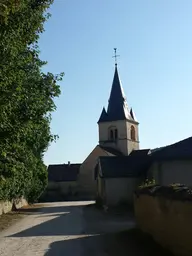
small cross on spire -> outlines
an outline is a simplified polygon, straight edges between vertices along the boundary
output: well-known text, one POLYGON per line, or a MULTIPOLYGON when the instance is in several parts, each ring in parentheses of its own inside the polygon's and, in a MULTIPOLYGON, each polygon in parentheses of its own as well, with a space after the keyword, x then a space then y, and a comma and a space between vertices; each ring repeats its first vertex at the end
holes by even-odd
POLYGON ((117 57, 119 57, 121 56, 116 54, 117 48, 114 48, 115 55, 112 57, 115 58, 115 66, 117 66, 117 57))

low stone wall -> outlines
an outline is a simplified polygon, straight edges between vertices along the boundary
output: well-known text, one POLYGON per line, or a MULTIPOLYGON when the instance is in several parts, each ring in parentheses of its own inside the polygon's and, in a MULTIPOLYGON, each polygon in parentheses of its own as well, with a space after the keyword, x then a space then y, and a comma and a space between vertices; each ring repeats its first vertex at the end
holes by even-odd
POLYGON ((157 187, 152 187, 148 189, 139 190, 135 193, 134 204, 136 221, 143 232, 150 234, 157 242, 174 253, 175 255, 190 256, 192 255, 192 197, 190 189, 171 187, 167 188, 159 188, 159 192, 157 187))
POLYGON ((0 215, 7 213, 13 210, 14 209, 18 209, 28 204, 26 200, 23 198, 19 199, 18 199, 11 202, 12 201, 0 201, 0 215))

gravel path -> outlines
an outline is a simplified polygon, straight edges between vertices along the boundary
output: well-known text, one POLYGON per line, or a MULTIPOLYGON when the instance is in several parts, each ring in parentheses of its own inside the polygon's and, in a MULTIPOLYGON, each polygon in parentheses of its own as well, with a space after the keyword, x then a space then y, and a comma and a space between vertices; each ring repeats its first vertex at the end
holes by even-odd
POLYGON ((110 255, 103 251, 103 241, 110 241, 111 237, 108 234, 126 229, 128 229, 134 225, 133 221, 128 221, 127 215, 125 219, 121 216, 110 216, 101 211, 97 210, 92 204, 94 202, 86 202, 83 201, 79 202, 62 202, 45 204, 40 206, 40 210, 32 212, 12 226, 6 230, 0 233, 0 256, 57 256, 61 255, 70 256, 99 256, 110 255))
POLYGON ((64 255, 67 256, 82 256, 83 253, 81 243, 81 239, 76 239, 87 236, 84 232, 83 206, 87 204, 87 202, 60 202, 58 203, 45 204, 43 208, 38 212, 35 212, 16 223, 16 224, 0 234, 0 256, 41 256, 43 255, 50 256, 64 255))

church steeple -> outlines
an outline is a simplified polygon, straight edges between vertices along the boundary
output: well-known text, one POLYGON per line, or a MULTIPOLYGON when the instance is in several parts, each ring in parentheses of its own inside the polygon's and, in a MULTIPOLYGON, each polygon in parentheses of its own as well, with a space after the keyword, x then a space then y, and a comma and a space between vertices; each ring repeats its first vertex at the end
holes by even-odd
POLYGON ((99 144, 109 147, 114 148, 120 151, 125 155, 129 155, 132 151, 139 149, 139 133, 138 126, 139 124, 132 109, 129 109, 128 106, 124 91, 123 90, 118 72, 117 63, 116 47, 115 50, 115 69, 108 105, 107 112, 104 107, 98 121, 99 131, 99 144))
POLYGON ((121 120, 132 119, 128 106, 126 99, 125 94, 122 87, 118 72, 117 65, 115 62, 115 71, 112 86, 109 100, 108 104, 107 113, 103 108, 103 110, 99 119, 98 123, 102 122, 113 121, 121 120))
POLYGON ((129 112, 127 103, 125 95, 121 84, 118 72, 117 65, 115 67, 115 71, 114 75, 113 82, 110 95, 107 112, 110 121, 123 120, 125 120, 129 118, 129 112))

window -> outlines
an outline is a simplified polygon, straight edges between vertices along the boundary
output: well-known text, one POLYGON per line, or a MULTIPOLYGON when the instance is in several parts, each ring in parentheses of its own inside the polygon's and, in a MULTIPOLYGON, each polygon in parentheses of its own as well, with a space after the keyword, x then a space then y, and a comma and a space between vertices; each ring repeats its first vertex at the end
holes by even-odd
POLYGON ((119 130, 115 129, 115 139, 119 138, 118 137, 118 131, 119 130))
POLYGON ((110 139, 113 140, 114 138, 113 134, 113 130, 110 130, 110 139))
POLYGON ((133 125, 131 127, 131 140, 134 140, 135 142, 136 138, 135 129, 133 125))
POLYGON ((118 129, 117 131, 116 127, 110 127, 109 130, 109 140, 117 140, 118 138, 118 129))

